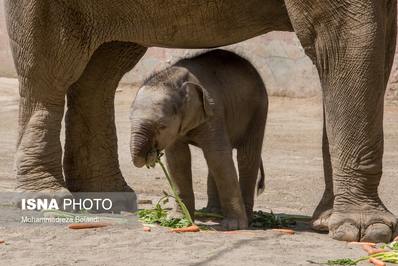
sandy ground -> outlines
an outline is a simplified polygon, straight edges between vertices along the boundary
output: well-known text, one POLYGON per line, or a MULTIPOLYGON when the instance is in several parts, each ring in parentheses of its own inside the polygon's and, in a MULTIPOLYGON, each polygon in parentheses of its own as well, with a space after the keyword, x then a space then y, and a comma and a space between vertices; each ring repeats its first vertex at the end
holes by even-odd
MULTIPOLYGON (((202 265, 309 265, 307 260, 322 261, 333 258, 362 256, 363 254, 358 247, 348 247, 345 243, 332 240, 325 234, 315 233, 305 226, 301 227, 295 235, 282 235, 270 230, 262 231, 242 231, 237 234, 227 234, 219 232, 208 232, 181 235, 173 234, 162 228, 156 228, 149 232, 143 232, 141 225, 136 222, 93 230, 71 231, 63 225, 54 225, 20 224, 9 220, 11 216, 20 215, 17 210, 4 206, 0 206, 0 238, 5 240, 7 244, 0 244, 0 265, 202 265)), ((263 158, 266 170, 266 188, 264 193, 256 199, 256 209, 269 210, 290 214, 310 215, 320 199, 323 190, 321 148, 321 104, 319 98, 295 99, 271 97, 269 114, 263 151, 263 158)), ((128 109, 134 94, 134 89, 127 87, 121 87, 116 96, 116 119, 118 132, 120 164, 126 180, 137 192, 139 199, 157 199, 168 186, 159 169, 136 169, 131 165, 128 145, 129 135, 128 109)), ((0 191, 12 191, 14 184, 13 159, 17 131, 18 97, 16 80, 0 79, 0 191)), ((398 214, 398 194, 393 192, 398 184, 397 176, 398 150, 398 104, 387 101, 385 117, 385 142, 384 175, 380 189, 381 196, 385 203, 394 213, 398 214)), ((206 181, 207 169, 200 151, 193 148, 193 169, 195 192, 198 208, 203 207, 206 201, 206 181)))

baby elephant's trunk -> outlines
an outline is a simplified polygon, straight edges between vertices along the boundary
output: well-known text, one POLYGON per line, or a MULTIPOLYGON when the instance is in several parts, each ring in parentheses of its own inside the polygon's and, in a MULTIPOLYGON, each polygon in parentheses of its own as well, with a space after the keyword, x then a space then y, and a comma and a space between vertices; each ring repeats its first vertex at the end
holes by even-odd
POLYGON ((130 149, 131 154, 133 163, 136 167, 142 167, 146 165, 146 161, 148 153, 152 150, 153 146, 153 141, 154 133, 152 127, 148 124, 137 122, 133 122, 131 130, 130 149))

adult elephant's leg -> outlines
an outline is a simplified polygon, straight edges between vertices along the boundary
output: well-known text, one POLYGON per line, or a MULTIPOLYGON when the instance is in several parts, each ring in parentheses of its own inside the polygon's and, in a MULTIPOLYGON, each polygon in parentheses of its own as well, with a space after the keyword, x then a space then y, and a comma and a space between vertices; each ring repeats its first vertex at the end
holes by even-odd
POLYGON ((132 191, 128 186, 123 178, 119 167, 117 149, 117 140, 114 113, 114 98, 116 89, 120 80, 125 73, 133 68, 146 51, 144 47, 129 42, 110 42, 101 45, 94 53, 81 76, 69 89, 67 94, 66 133, 64 164, 65 177, 67 186, 71 191, 84 192, 100 192, 105 191, 109 192, 132 191))
POLYGON ((18 73, 20 98, 19 109, 19 134, 17 142, 16 160, 17 190, 32 192, 38 192, 39 197, 55 193, 68 194, 63 178, 61 162, 62 154, 60 139, 61 122, 63 115, 66 90, 80 75, 91 54, 90 50, 76 38, 70 38, 61 33, 61 22, 68 23, 59 19, 62 14, 62 10, 55 9, 49 12, 47 1, 6 1, 7 23, 15 65, 18 73))
POLYGON ((396 0, 382 0, 316 1, 285 0, 293 26, 305 50, 316 64, 322 82, 327 133, 333 170, 334 198, 333 212, 329 221, 330 236, 336 239, 350 241, 355 240, 385 242, 391 239, 396 228, 396 218, 386 208, 381 201, 377 190, 382 172, 383 136, 383 98, 386 85, 386 78, 390 62, 386 59, 390 53, 388 48, 395 44, 395 37, 391 37, 395 32, 396 24, 389 21, 396 19, 396 0))
POLYGON ((330 154, 328 137, 327 134, 325 120, 325 112, 324 110, 323 119, 323 126, 322 147, 323 163, 324 175, 325 187, 323 195, 318 205, 313 214, 312 219, 312 228, 318 231, 328 231, 328 224, 331 213, 332 215, 334 197, 333 188, 333 173, 330 154))
MULTIPOLYGON (((25 76, 19 76, 20 86, 19 121, 19 135, 17 145, 16 159, 17 173, 17 190, 26 191, 38 191, 55 192, 64 190, 65 184, 63 179, 61 163, 62 151, 61 144, 59 139, 64 106, 64 96, 62 92, 58 93, 61 95, 55 95, 49 85, 40 82, 33 77, 25 76), (50 96, 51 100, 47 98, 50 96)), ((62 90, 63 88, 56 88, 62 90)))

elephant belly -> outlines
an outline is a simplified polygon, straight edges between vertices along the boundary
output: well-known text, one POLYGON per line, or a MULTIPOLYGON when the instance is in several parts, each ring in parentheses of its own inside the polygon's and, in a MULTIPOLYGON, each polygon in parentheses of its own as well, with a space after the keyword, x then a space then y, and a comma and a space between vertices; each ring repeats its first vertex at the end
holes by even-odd
MULTIPOLYGON (((115 39, 135 42, 148 47, 152 46, 182 48, 201 48, 222 46, 240 41, 275 30, 288 31, 292 29, 286 9, 280 0, 250 0, 228 1, 169 1, 156 0, 152 1, 142 1, 141 5, 131 5, 140 1, 129 2, 131 7, 112 11, 114 19, 110 39, 115 39)), ((109 27, 109 20, 106 25, 109 27)))

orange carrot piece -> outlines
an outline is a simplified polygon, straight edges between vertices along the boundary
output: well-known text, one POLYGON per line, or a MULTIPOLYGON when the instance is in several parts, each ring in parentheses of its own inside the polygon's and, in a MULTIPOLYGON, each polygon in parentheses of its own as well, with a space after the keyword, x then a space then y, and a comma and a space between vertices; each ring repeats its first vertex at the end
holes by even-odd
POLYGON ((179 233, 194 232, 199 232, 200 230, 200 228, 196 225, 194 224, 188 227, 180 228, 178 228, 172 229, 171 232, 179 233))
POLYGON ((68 227, 70 229, 87 229, 98 228, 105 227, 111 225, 110 223, 98 222, 94 222, 92 223, 77 223, 69 224, 68 227))
POLYGON ((143 227, 143 231, 146 232, 151 232, 151 228, 149 227, 145 227, 147 226, 143 227))
POLYGON ((370 242, 348 242, 348 245, 367 245, 373 247, 377 246, 376 245, 376 243, 370 242))
POLYGON ((5 240, 0 240, 0 244, 1 244, 5 243, 5 240))
POLYGON ((370 255, 376 254, 378 253, 385 252, 385 250, 383 249, 378 248, 374 248, 368 245, 362 245, 363 250, 367 252, 369 256, 370 255))
POLYGON ((376 266, 385 266, 386 264, 382 261, 378 259, 374 258, 370 258, 369 261, 371 263, 375 265, 376 266))
POLYGON ((374 248, 366 244, 364 244, 363 246, 362 244, 362 249, 370 255, 372 253, 373 249, 374 248))
POLYGON ((291 229, 279 229, 275 228, 271 230, 277 232, 279 232, 280 233, 292 235, 295 234, 295 231, 291 229))

